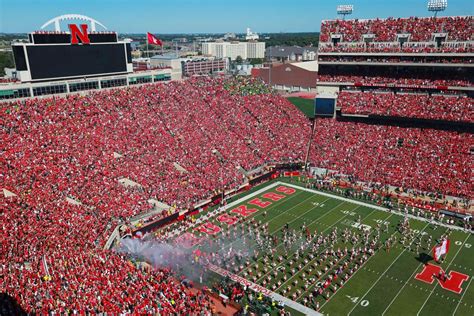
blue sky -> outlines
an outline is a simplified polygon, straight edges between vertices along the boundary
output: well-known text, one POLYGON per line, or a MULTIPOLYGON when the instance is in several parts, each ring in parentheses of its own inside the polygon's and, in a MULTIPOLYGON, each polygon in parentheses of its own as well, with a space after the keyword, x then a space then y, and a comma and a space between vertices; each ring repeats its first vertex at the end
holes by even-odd
MULTIPOLYGON (((51 18, 62 14, 71 13, 83 14, 96 19, 113 31, 142 33, 148 31, 156 33, 198 33, 211 32, 215 33, 236 32, 243 32, 247 26, 258 32, 310 32, 319 31, 321 19, 331 19, 336 17, 335 9, 337 4, 353 4, 355 9, 352 18, 358 18, 424 16, 429 16, 426 7, 427 0, 365 0, 343 1, 321 0, 164 0, 0 0, 0 32, 27 32, 39 29, 42 24, 51 18)), ((441 15, 474 15, 474 0, 448 0, 448 9, 441 15)))

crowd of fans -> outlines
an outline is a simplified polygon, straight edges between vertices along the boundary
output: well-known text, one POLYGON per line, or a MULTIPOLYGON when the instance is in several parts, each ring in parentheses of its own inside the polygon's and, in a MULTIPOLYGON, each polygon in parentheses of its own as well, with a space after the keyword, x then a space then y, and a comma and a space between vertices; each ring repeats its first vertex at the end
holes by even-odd
MULTIPOLYGON (((159 267, 145 273, 132 264, 127 256, 103 249, 106 239, 118 224, 151 208, 148 199, 153 198, 183 210, 225 188, 232 188, 242 183, 242 169, 250 170, 267 162, 293 162, 302 160, 310 133, 310 124, 297 109, 282 97, 271 93, 260 83, 249 79, 195 78, 186 81, 96 92, 88 95, 71 95, 64 98, 31 99, 2 104, 0 108, 2 147, 2 188, 11 192, 10 197, 2 196, 2 252, 0 268, 5 280, 0 284, 0 292, 10 294, 28 313, 58 312, 193 314, 206 313, 211 309, 209 297, 193 292, 166 267, 159 267), (118 181, 127 178, 138 185, 127 187, 118 181)), ((472 196, 469 148, 473 146, 473 135, 446 132, 337 122, 333 120, 317 120, 311 160, 318 166, 335 169, 365 181, 386 183, 461 196, 472 196)))
POLYGON ((401 46, 399 43, 393 42, 387 43, 368 43, 370 44, 362 43, 348 43, 334 44, 330 43, 322 44, 319 49, 319 52, 323 53, 328 52, 353 53, 365 52, 370 53, 471 53, 474 48, 471 43, 456 43, 458 42, 442 44, 439 48, 435 43, 425 44, 420 44, 416 42, 401 46))
POLYGON ((363 56, 331 55, 319 55, 319 62, 340 62, 342 63, 347 62, 354 63, 352 62, 371 63, 434 63, 438 64, 442 63, 447 64, 470 64, 474 63, 474 60, 469 57, 464 58, 456 56, 457 57, 449 56, 435 57, 428 55, 393 56, 381 56, 367 55, 363 56))
POLYGON ((114 227, 121 221, 150 209, 147 199, 153 198, 182 209, 194 202, 212 195, 214 190, 243 183, 239 167, 248 169, 271 160, 301 160, 310 131, 309 124, 300 112, 280 96, 271 94, 248 96, 229 93, 224 87, 225 79, 193 79, 182 82, 103 91, 84 96, 72 95, 65 98, 32 99, 1 105, 2 165, 1 183, 3 187, 17 196, 2 197, 2 239, 1 274, 5 276, 0 291, 14 297, 26 311, 36 313, 78 311, 119 313, 123 311, 162 313, 197 314, 207 310, 207 300, 191 293, 164 269, 158 269, 149 276, 128 264, 126 257, 109 251, 101 250, 114 227), (141 185, 128 188, 118 182, 125 177, 141 185))
POLYGON ((350 75, 340 75, 318 74, 317 82, 345 82, 363 84, 361 85, 368 84, 373 85, 378 84, 383 85, 387 84, 394 85, 427 86, 454 86, 467 87, 474 86, 472 82, 468 80, 446 79, 431 79, 419 78, 419 79, 411 77, 412 78, 407 77, 407 78, 392 76, 372 76, 350 75))
POLYGON ((470 134, 444 131, 430 129, 408 128, 340 121, 332 119, 317 119, 315 126, 314 138, 310 156, 310 160, 314 165, 336 171, 353 177, 354 181, 360 181, 374 183, 390 184, 404 189, 413 188, 429 192, 440 192, 449 195, 472 198, 474 194, 472 184, 472 156, 469 149, 474 148, 474 135, 470 134))
POLYGON ((232 94, 236 94, 246 96, 271 93, 271 88, 266 84, 262 81, 256 81, 251 77, 238 76, 227 79, 224 84, 224 89, 228 90, 232 94))
POLYGON ((466 96, 451 96, 419 94, 385 93, 342 91, 339 95, 338 100, 338 104, 341 108, 342 113, 347 114, 362 114, 366 115, 370 114, 388 116, 413 117, 426 119, 474 122, 474 100, 466 96))
POLYGON ((374 34, 374 42, 392 42, 397 41, 397 34, 410 34, 410 40, 414 42, 425 42, 430 41, 433 33, 447 33, 447 40, 452 41, 468 41, 473 39, 472 28, 473 19, 471 15, 463 17, 454 17, 422 18, 416 17, 361 20, 356 19, 352 20, 328 20, 322 22, 321 29, 320 42, 329 42, 331 39, 331 34, 343 34, 343 42, 358 42, 362 41, 362 35, 367 34, 374 34))

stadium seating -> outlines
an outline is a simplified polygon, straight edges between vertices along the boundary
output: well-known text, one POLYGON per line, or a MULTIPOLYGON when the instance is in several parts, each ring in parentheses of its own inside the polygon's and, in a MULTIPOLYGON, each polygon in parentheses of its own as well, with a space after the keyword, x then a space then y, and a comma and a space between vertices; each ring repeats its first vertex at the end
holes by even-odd
MULTIPOLYGON (((310 124, 298 110, 281 96, 270 94, 260 83, 243 82, 238 79, 210 79, 198 78, 181 82, 102 91, 86 95, 71 95, 65 98, 30 99, 1 105, 0 110, 2 145, 2 187, 17 195, 1 198, 4 206, 0 222, 3 229, 2 255, 0 261, 5 280, 1 284, 0 291, 14 297, 27 312, 37 313, 77 311, 82 312, 189 314, 207 313, 211 309, 209 297, 191 291, 164 267, 145 273, 135 267, 126 256, 102 249, 108 237, 116 225, 151 209, 147 201, 151 197, 182 210, 224 188, 232 188, 243 183, 240 168, 250 170, 268 161, 302 161, 310 134, 310 124), (125 187, 117 181, 126 178, 134 181, 138 186, 125 187), (51 278, 45 278, 48 269, 51 278)), ((469 148, 474 146, 474 136, 450 132, 369 125, 318 119, 310 159, 317 165, 352 175, 357 179, 460 196, 472 196, 469 148)), ((457 110, 449 113, 456 120, 465 113, 457 110)), ((384 113, 385 108, 368 109, 384 113)))
POLYGON ((309 124, 300 112, 278 95, 252 93, 251 89, 227 91, 225 79, 195 79, 163 85, 149 85, 128 89, 102 91, 85 96, 71 95, 66 98, 34 99, 1 105, 2 139, 2 187, 18 196, 2 197, 2 219, 3 235, 1 265, 5 279, 0 290, 13 296, 27 312, 45 313, 49 311, 63 312, 67 310, 120 313, 125 310, 137 313, 152 312, 187 314, 209 311, 207 298, 191 293, 164 269, 155 270, 150 277, 128 264, 127 258, 112 252, 101 250, 112 230, 120 222, 150 209, 147 199, 154 198, 182 209, 197 201, 211 196, 217 189, 230 188, 242 183, 242 176, 237 167, 249 169, 265 162, 301 160, 310 131, 309 124), (126 188, 117 181, 126 177, 141 186, 126 188), (43 259, 49 268, 51 280, 42 279, 45 275, 43 259), (73 205, 65 198, 75 201, 73 205))
POLYGON ((82 206, 75 206, 39 200, 35 207, 27 205, 24 201, 9 199, 1 202, 6 206, 2 220, 4 244, 0 261, 4 278, 0 291, 9 293, 19 302, 26 311, 47 314, 53 310, 63 314, 75 311, 82 313, 87 311, 96 313, 105 312, 117 314, 125 311, 139 313, 155 313, 159 310, 166 314, 178 311, 184 313, 209 310, 209 300, 202 296, 194 294, 171 275, 169 270, 161 268, 145 273, 137 269, 127 261, 125 257, 112 252, 102 250, 95 246, 110 217, 104 210, 94 211, 82 206), (43 278, 45 274, 41 268, 43 257, 52 279, 48 280, 43 278), (158 295, 161 290, 165 296, 158 295))
MULTIPOLYGON (((455 42, 447 44, 443 44, 439 47, 436 47, 434 43, 422 44, 418 44, 415 42, 401 46, 395 42, 388 42, 391 44, 381 43, 373 43, 365 44, 361 43, 353 44, 351 43, 347 44, 325 44, 321 45, 319 52, 323 53, 328 52, 353 53, 367 52, 370 53, 445 53, 468 53, 472 52, 474 47, 471 43, 460 42, 455 42)), ((445 62, 451 58, 447 57, 445 62)))
POLYGON ((418 118, 439 120, 464 121, 474 123, 474 100, 466 96, 451 96, 435 95, 431 96, 426 94, 383 93, 348 91, 343 91, 339 94, 338 103, 344 114, 370 114, 388 116, 413 117, 418 118))
POLYGON ((395 77, 385 76, 369 76, 347 75, 340 75, 318 74, 318 82, 340 82, 359 83, 363 85, 385 84, 402 85, 425 86, 459 86, 466 87, 474 85, 470 81, 466 80, 438 79, 428 79, 406 78, 395 77))
POLYGON ((474 145, 474 135, 429 129, 405 128, 394 126, 373 125, 351 122, 344 122, 331 119, 317 119, 312 150, 310 160, 317 166, 340 172, 344 174, 353 176, 354 180, 372 183, 390 184, 403 188, 415 188, 422 191, 435 192, 457 196, 472 197, 474 193, 471 183, 472 173, 472 158, 469 151, 474 145))
POLYGON ((357 56, 349 54, 342 55, 338 54, 325 55, 321 54, 318 59, 321 63, 326 62, 355 63, 401 63, 405 64, 409 63, 414 64, 412 63, 445 64, 472 64, 474 61, 469 57, 460 57, 455 55, 447 54, 440 56, 434 56, 429 54, 419 55, 410 55, 398 56, 394 54, 392 55, 381 55, 373 54, 357 55, 357 56))
POLYGON ((361 42, 363 34, 375 34, 374 42, 393 42, 397 40, 397 34, 406 33, 412 34, 410 40, 414 42, 423 42, 430 41, 433 33, 448 33, 448 41, 471 41, 473 36, 471 31, 473 21, 471 16, 465 17, 455 17, 421 18, 416 17, 404 18, 396 18, 363 20, 328 20, 322 22, 320 40, 322 42, 329 42, 331 34, 343 34, 343 42, 361 42))

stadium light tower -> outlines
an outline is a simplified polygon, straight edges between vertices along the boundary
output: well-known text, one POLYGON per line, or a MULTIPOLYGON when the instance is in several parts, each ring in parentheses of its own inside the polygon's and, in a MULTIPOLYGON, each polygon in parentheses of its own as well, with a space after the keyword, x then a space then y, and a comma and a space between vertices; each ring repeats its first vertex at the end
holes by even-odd
POLYGON ((338 15, 342 15, 342 19, 344 20, 346 15, 349 15, 353 13, 353 5, 338 5, 337 8, 337 13, 338 15))
POLYGON ((447 7, 448 5, 447 0, 429 0, 427 5, 428 11, 434 12, 434 17, 436 18, 438 12, 444 11, 447 7))

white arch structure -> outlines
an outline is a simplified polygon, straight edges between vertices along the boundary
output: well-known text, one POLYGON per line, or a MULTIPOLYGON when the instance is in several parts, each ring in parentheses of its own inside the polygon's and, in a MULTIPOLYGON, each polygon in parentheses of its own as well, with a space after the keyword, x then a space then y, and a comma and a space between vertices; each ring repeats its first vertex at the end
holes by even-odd
POLYGON ((67 14, 59 16, 58 16, 48 21, 40 27, 43 29, 48 26, 54 23, 55 29, 55 31, 61 31, 60 28, 60 22, 66 20, 77 20, 86 21, 90 23, 92 32, 96 31, 96 25, 100 25, 103 29, 107 30, 107 29, 103 24, 96 20, 92 18, 83 15, 75 14, 67 14))

